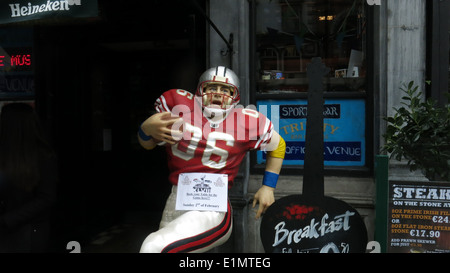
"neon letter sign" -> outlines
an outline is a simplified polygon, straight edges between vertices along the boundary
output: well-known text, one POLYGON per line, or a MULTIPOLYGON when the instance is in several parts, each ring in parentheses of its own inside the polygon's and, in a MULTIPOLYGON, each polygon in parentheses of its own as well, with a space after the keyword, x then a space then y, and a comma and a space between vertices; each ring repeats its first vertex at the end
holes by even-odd
POLYGON ((30 67, 31 65, 31 54, 18 54, 14 55, 11 55, 10 59, 8 61, 8 58, 4 55, 0 55, 0 67, 13 67, 11 68, 20 67, 30 67))

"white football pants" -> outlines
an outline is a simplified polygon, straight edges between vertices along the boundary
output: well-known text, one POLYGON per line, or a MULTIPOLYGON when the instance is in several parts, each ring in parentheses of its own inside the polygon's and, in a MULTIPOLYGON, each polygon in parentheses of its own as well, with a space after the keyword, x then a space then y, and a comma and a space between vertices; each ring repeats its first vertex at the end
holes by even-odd
POLYGON ((148 235, 141 246, 140 253, 180 253, 185 252, 196 253, 205 252, 226 242, 230 237, 232 230, 232 211, 230 203, 228 201, 228 212, 198 211, 175 211, 177 186, 173 186, 172 191, 167 200, 160 224, 159 230, 148 235))

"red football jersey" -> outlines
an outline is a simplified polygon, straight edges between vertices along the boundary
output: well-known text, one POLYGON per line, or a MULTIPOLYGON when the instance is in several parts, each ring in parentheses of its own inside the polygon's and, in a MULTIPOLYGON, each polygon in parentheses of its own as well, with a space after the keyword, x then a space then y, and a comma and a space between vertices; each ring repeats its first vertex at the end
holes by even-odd
POLYGON ((176 145, 166 145, 168 156, 168 164, 170 173, 169 180, 172 184, 177 185, 178 181, 178 177, 180 173, 191 173, 195 172, 228 174, 229 188, 233 186, 233 181, 239 171, 239 167, 247 151, 255 149, 263 149, 270 140, 273 133, 273 125, 264 115, 254 110, 240 107, 236 107, 231 110, 225 119, 219 122, 212 122, 204 116, 200 105, 194 102, 194 98, 189 99, 187 94, 182 91, 176 90, 169 90, 162 95, 154 106, 162 105, 161 111, 171 111, 176 105, 170 103, 177 102, 187 105, 190 101, 190 110, 183 111, 182 117, 184 121, 183 132, 184 130, 183 138, 176 145))
POLYGON ((170 89, 162 94, 156 101, 154 105, 156 110, 160 113, 163 112, 173 112, 174 107, 180 108, 182 112, 187 111, 193 111, 194 107, 194 95, 186 90, 178 89, 170 89), (186 109, 182 108, 186 105, 186 109))

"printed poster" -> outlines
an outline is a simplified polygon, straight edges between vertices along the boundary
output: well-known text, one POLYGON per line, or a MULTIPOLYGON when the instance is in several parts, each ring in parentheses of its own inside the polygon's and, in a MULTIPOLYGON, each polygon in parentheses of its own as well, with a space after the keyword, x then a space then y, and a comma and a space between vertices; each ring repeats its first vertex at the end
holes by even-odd
POLYGON ((227 212, 228 192, 228 175, 224 174, 202 173, 183 173, 179 175, 177 191, 176 210, 186 210, 209 211, 227 212))
POLYGON ((387 247, 389 253, 450 253, 450 183, 440 182, 442 183, 432 182, 427 183, 401 182, 390 181, 388 237, 387 247))

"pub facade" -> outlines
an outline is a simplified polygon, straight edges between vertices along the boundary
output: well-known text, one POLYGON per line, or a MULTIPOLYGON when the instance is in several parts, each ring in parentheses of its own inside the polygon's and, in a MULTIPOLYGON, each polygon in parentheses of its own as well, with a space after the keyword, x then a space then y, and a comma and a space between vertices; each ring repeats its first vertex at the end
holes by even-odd
MULTIPOLYGON (((137 126, 151 113, 154 100, 164 91, 173 88, 183 88, 194 93, 199 75, 209 67, 223 65, 232 68, 241 79, 241 105, 256 109, 271 119, 276 130, 286 141, 286 155, 275 195, 277 199, 302 192, 305 148, 308 85, 307 68, 313 58, 319 57, 330 72, 323 78, 324 94, 324 181, 325 195, 344 201, 359 211, 367 230, 368 241, 387 240, 385 235, 377 235, 377 230, 384 229, 379 210, 388 205, 380 204, 379 175, 386 174, 389 181, 413 181, 424 184, 428 181, 419 171, 411 172, 404 161, 390 160, 387 166, 381 167, 376 158, 387 153, 382 151, 387 124, 385 118, 394 114, 394 108, 402 105, 402 84, 414 81, 423 92, 423 99, 435 98, 442 107, 448 103, 446 94, 449 90, 449 61, 450 1, 402 0, 322 0, 318 1, 282 0, 131 1, 125 7, 118 1, 11 1, 0 8, 0 102, 25 101, 33 104, 45 123, 59 156, 61 185, 54 249, 65 249, 66 240, 89 241, 95 234, 116 223, 137 223, 156 228, 169 188, 163 148, 150 155, 139 146, 136 137, 137 126)), ((253 150, 246 157, 229 196, 234 209, 234 232, 228 243, 212 251, 257 253, 264 252, 260 237, 261 220, 255 220, 255 210, 252 206, 252 197, 260 187, 264 171, 265 153, 253 150)))

